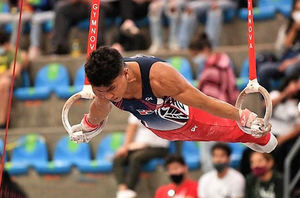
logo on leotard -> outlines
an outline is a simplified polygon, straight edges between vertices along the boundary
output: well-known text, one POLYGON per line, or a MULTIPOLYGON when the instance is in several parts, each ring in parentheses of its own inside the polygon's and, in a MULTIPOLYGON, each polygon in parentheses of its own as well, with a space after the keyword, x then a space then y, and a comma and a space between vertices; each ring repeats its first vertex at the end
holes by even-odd
POLYGON ((140 115, 149 115, 155 112, 152 110, 136 109, 138 110, 136 111, 138 111, 140 115))
POLYGON ((170 97, 166 98, 168 99, 165 99, 163 107, 160 108, 156 110, 156 112, 161 118, 174 122, 178 124, 183 125, 188 121, 189 117, 189 111, 188 106, 187 106, 176 100, 170 97))
POLYGON ((151 97, 146 97, 145 99, 146 101, 150 101, 154 99, 151 97))

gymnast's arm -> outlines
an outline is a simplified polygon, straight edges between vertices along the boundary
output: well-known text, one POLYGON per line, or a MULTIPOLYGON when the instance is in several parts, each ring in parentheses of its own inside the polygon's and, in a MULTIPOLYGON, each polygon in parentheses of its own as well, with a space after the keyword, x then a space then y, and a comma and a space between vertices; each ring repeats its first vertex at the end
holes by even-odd
POLYGON ((152 67, 150 73, 150 81, 152 89, 154 93, 157 97, 170 96, 179 101, 189 106, 201 109, 216 116, 234 120, 240 121, 239 110, 235 107, 230 104, 206 95, 196 88, 191 85, 187 80, 171 66, 169 64, 161 62, 156 62, 152 67))
POLYGON ((108 100, 100 96, 96 96, 92 102, 90 106, 89 113, 87 117, 87 120, 92 124, 97 125, 104 121, 105 119, 108 115, 111 110, 112 106, 111 102, 108 100))

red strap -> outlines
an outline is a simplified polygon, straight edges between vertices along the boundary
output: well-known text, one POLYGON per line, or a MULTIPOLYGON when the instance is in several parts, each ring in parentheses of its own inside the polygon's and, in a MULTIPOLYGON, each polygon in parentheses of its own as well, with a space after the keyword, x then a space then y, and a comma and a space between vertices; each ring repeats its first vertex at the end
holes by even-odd
MULTIPOLYGON (((87 53, 86 58, 88 59, 90 55, 97 47, 97 42, 98 30, 99 20, 100 4, 100 0, 93 0, 92 3, 90 16, 89 31, 88 40, 87 53)), ((90 85, 89 81, 88 80, 86 76, 85 79, 84 85, 90 85)))
POLYGON ((4 162, 6 151, 7 138, 9 122, 10 120, 10 114, 11 110, 13 93, 15 77, 15 72, 17 56, 19 43, 20 33, 21 22, 23 6, 23 0, 20 0, 19 3, 19 19, 18 23, 17 36, 15 50, 13 66, 13 72, 11 81, 9 97, 9 101, 7 113, 6 127, 5 132, 3 150, 1 159, 0 172, 0 195, 3 193, 1 189, 3 172, 4 166, 4 162))
POLYGON ((253 11, 253 7, 252 0, 248 0, 248 47, 249 65, 249 80, 253 80, 257 78, 256 73, 256 66, 255 51, 255 47, 254 30, 253 11))
POLYGON ((101 125, 97 124, 93 124, 88 121, 88 114, 85 114, 83 119, 85 124, 89 126, 90 128, 94 128, 94 129, 99 127, 101 125))

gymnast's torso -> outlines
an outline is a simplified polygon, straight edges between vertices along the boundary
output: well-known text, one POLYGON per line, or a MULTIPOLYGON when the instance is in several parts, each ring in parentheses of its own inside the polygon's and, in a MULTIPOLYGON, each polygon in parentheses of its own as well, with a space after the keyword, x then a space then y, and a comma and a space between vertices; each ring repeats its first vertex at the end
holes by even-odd
POLYGON ((159 98, 154 95, 151 88, 149 76, 152 65, 156 62, 166 62, 162 60, 151 56, 138 55, 134 57, 128 58, 124 58, 124 62, 137 62, 139 66, 141 75, 142 83, 142 99, 123 99, 119 102, 111 102, 118 108, 131 113, 139 119, 141 120, 142 124, 149 128, 164 131, 176 129, 180 128, 185 125, 189 118, 189 107, 171 97, 166 96, 162 98, 159 98))

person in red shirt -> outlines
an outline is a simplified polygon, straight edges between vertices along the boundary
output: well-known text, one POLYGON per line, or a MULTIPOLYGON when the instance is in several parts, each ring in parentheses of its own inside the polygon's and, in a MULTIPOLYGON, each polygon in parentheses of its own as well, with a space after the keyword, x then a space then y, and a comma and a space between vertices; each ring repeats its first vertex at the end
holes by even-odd
POLYGON ((155 198, 197 198, 197 182, 188 178, 188 169, 182 156, 172 155, 166 159, 166 161, 165 165, 169 176, 172 183, 169 184, 158 188, 155 194, 155 198))

